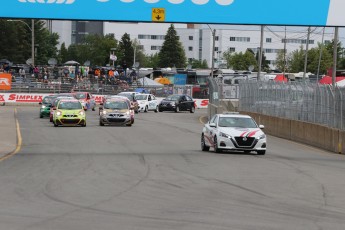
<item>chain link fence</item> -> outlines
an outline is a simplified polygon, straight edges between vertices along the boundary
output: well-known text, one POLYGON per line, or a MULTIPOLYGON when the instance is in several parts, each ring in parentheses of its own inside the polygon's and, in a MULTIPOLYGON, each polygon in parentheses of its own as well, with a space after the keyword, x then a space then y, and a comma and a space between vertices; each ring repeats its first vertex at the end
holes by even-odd
POLYGON ((302 82, 291 82, 287 83, 273 82, 251 82, 247 81, 240 84, 240 88, 239 107, 240 111, 253 112, 273 116, 319 124, 326 125, 326 126, 343 130, 345 129, 345 88, 336 87, 334 90, 330 85, 322 85, 314 83, 302 82))

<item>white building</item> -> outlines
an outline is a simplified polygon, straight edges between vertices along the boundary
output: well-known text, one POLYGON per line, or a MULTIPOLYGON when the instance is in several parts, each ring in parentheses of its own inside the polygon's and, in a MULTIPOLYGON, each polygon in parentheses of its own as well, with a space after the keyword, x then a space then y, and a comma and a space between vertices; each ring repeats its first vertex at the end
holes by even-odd
MULTIPOLYGON (((260 46, 260 26, 237 26, 215 25, 174 24, 176 30, 181 42, 184 47, 187 59, 206 60, 209 66, 211 66, 212 60, 212 46, 213 41, 212 30, 216 29, 215 36, 215 68, 222 59, 222 55, 225 51, 238 52, 245 52, 248 48, 253 50, 255 54, 260 46)), ((131 23, 103 22, 103 34, 113 34, 117 40, 120 40, 124 33, 129 34, 132 40, 136 39, 139 43, 144 53, 150 55, 159 52, 170 24, 168 23, 131 23)), ((273 26, 265 26, 264 33, 263 46, 266 58, 270 63, 271 68, 275 67, 276 56, 279 50, 284 50, 284 46, 286 46, 287 53, 299 49, 301 45, 306 48, 308 27, 293 27, 273 26)), ((76 31, 71 21, 53 21, 52 26, 52 31, 60 34, 60 44, 64 41, 67 46, 74 42, 73 36, 79 33, 88 34, 88 31, 76 31)), ((310 35, 309 49, 313 48, 322 42, 323 28, 312 27, 310 35)), ((332 42, 334 28, 327 28, 324 37, 324 43, 332 42)), ((89 22, 83 22, 84 24, 89 22)))

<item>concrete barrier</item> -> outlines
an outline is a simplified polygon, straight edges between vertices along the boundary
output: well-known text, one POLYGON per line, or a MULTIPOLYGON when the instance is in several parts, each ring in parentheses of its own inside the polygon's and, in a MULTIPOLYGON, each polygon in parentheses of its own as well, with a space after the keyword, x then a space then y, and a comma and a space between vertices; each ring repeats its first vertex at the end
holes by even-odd
POLYGON ((338 129, 330 128, 322 125, 305 122, 302 121, 292 120, 255 113, 247 112, 240 112, 243 114, 247 114, 253 117, 257 123, 265 126, 265 133, 275 136, 294 141, 306 144, 327 150, 333 152, 338 153, 345 154, 345 132, 338 129))

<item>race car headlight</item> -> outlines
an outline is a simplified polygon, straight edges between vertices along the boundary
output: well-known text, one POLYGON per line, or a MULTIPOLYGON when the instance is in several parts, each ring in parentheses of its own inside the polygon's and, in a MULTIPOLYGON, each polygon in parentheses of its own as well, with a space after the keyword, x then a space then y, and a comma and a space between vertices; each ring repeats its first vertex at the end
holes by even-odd
POLYGON ((221 133, 220 131, 219 136, 227 138, 229 138, 230 140, 231 136, 222 132, 221 133))
POLYGON ((61 116, 62 114, 62 112, 61 111, 57 111, 56 114, 57 116, 61 116))
POLYGON ((106 109, 105 111, 104 109, 102 112, 103 115, 106 115, 107 113, 106 109))
POLYGON ((169 103, 173 106, 175 106, 175 102, 173 102, 169 103))
POLYGON ((41 106, 42 110, 43 109, 47 107, 44 105, 41 106))
POLYGON ((81 110, 79 113, 79 115, 84 116, 85 114, 85 112, 81 110))
POLYGON ((267 137, 265 136, 267 135, 263 134, 259 136, 258 139, 265 139, 267 137))
POLYGON ((124 114, 126 115, 130 115, 130 111, 128 111, 124 114))

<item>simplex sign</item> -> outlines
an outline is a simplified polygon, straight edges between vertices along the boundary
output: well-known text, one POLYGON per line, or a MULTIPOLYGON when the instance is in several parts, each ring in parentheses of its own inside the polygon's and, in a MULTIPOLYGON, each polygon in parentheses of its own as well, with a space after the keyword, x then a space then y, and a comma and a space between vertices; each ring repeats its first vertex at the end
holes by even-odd
POLYGON ((0 12, 0 18, 25 18, 79 20, 119 21, 134 22, 153 22, 156 17, 158 21, 173 23, 196 23, 231 24, 275 25, 328 26, 345 26, 345 14, 342 12, 345 7, 345 0, 2 0, 1 2, 4 7, 0 12), (160 9, 163 15, 159 15, 155 9, 160 9))

